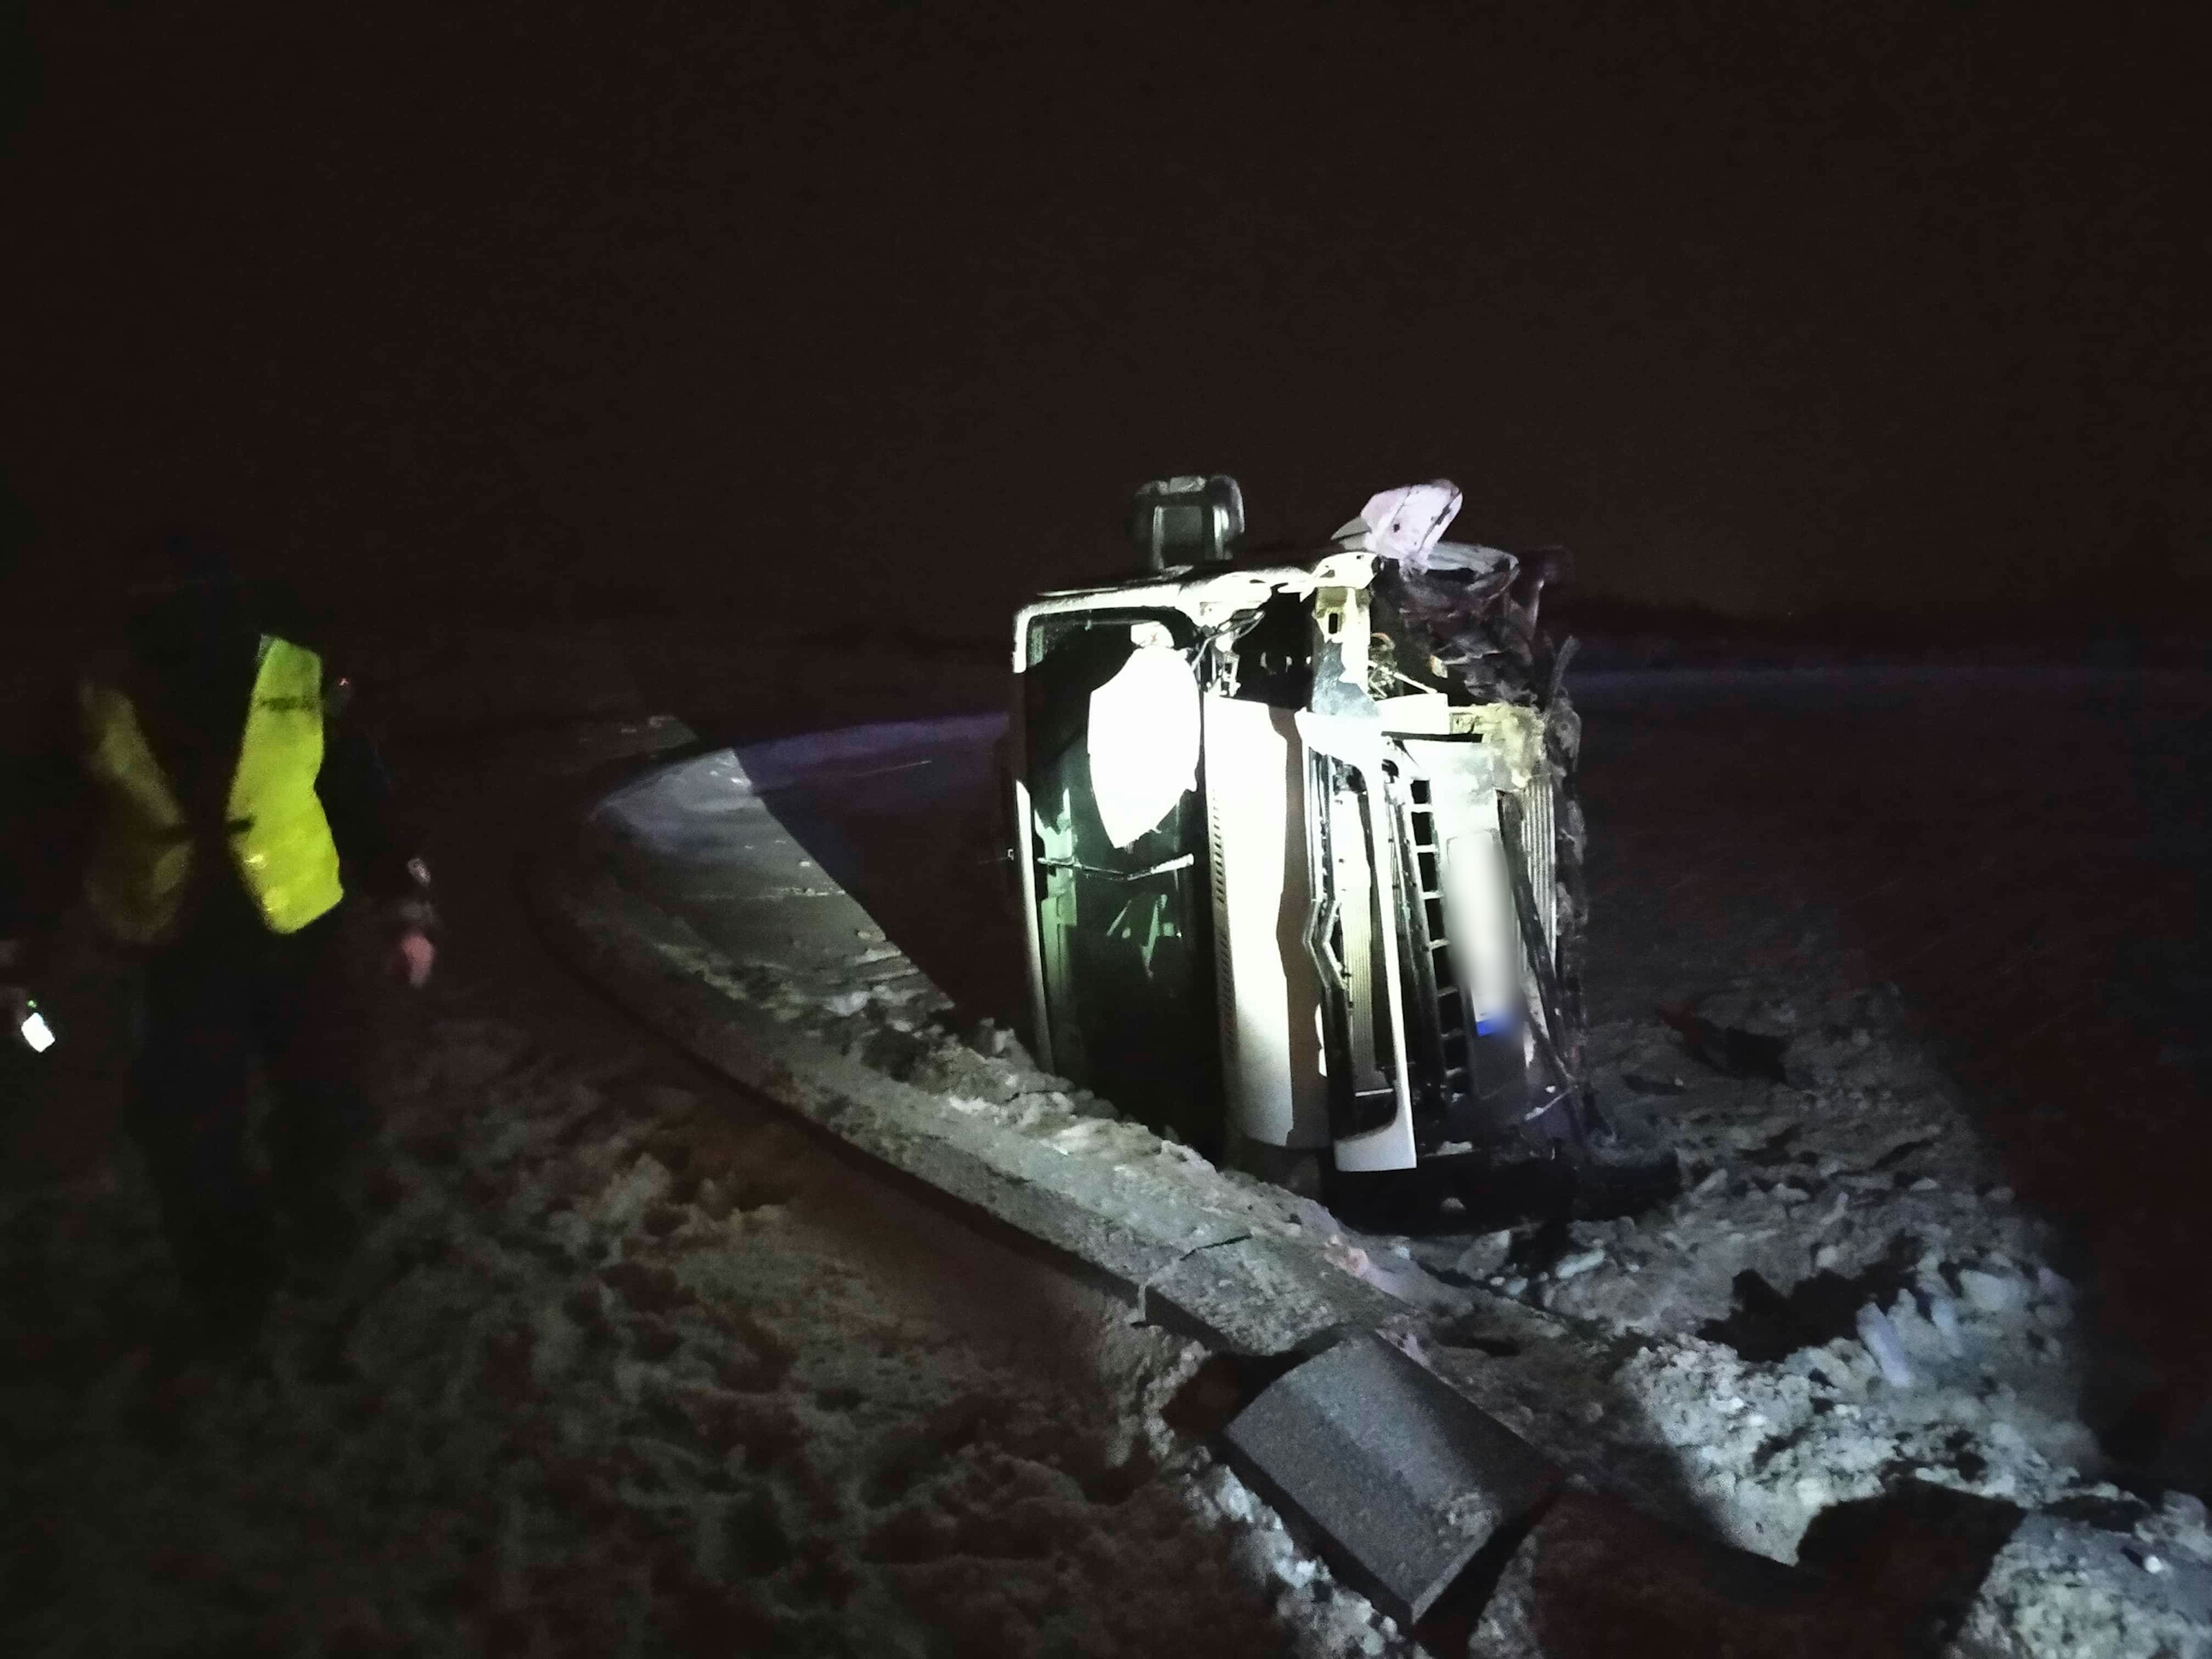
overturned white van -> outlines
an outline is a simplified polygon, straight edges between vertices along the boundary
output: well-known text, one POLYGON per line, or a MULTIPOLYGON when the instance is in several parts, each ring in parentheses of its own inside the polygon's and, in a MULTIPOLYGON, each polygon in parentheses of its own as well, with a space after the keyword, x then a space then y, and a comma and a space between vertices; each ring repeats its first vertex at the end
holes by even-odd
POLYGON ((1200 1150, 1267 1168, 1314 1153, 1345 1174, 1466 1170, 1584 1150, 1603 1130, 1583 1079, 1581 817, 1572 786, 1580 726, 1562 684, 1565 659, 1535 629, 1540 591, 1559 561, 1443 540, 1460 493, 1443 481, 1384 492, 1325 544, 1263 552, 1244 549, 1243 499, 1231 478, 1168 479, 1138 491, 1133 530, 1149 568, 1125 582, 1041 597, 1016 618, 1010 773, 1016 869, 1027 940, 1030 1037, 1041 1061, 1200 1150))

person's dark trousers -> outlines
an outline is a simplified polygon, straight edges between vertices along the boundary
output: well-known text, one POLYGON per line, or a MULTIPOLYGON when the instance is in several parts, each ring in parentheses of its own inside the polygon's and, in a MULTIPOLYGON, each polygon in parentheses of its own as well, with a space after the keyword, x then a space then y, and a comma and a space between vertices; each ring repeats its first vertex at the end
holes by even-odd
POLYGON ((289 936, 270 935, 240 902, 212 915, 148 962, 144 981, 144 1030, 128 1122, 148 1162, 171 1247, 187 1294, 216 1326, 247 1329, 258 1321, 276 1276, 271 1249, 274 1212, 283 1210, 309 1236, 344 1230, 350 1218, 341 1182, 348 1156, 371 1127, 352 1041, 355 1026, 337 910, 289 936), (253 1174, 247 1155, 250 1079, 258 1060, 271 1097, 264 1134, 272 1178, 265 1187, 253 1174))

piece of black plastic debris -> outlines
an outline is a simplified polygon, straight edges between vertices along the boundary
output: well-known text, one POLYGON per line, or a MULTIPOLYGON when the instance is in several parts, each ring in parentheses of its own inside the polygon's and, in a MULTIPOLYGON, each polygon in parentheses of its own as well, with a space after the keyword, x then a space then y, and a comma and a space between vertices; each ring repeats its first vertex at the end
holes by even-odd
POLYGON ((1682 1036, 1690 1053, 1699 1060, 1729 1075, 1787 1082, 1785 1062, 1788 1043, 1784 1037, 1722 1025, 1695 1013, 1685 1005, 1659 1005, 1658 1017, 1682 1036))
POLYGON ((1794 1285, 1785 1294, 1754 1269, 1741 1271, 1733 1280, 1735 1305, 1728 1318, 1706 1322, 1696 1333, 1701 1339, 1727 1345, 1745 1359, 1758 1364, 1774 1364, 1802 1350, 1823 1346, 1839 1337, 1857 1338, 1857 1311, 1869 1303, 1887 1308, 1909 1283, 1917 1251, 1911 1239, 1900 1235, 1881 1259, 1848 1277, 1826 1268, 1794 1285))
POLYGON ((1392 1344, 1361 1332, 1281 1376, 1230 1424, 1224 1436, 1232 1465, 1277 1509, 1316 1529, 1333 1566, 1403 1626, 1418 1620, 1486 1545, 1526 1526, 1559 1489, 1561 1473, 1518 1437, 1392 1344))
POLYGON ((1624 1086, 1637 1095, 1660 1097, 1678 1097, 1686 1093, 1688 1085, 1680 1079, 1660 1079, 1637 1073, 1624 1073, 1621 1077, 1624 1086))

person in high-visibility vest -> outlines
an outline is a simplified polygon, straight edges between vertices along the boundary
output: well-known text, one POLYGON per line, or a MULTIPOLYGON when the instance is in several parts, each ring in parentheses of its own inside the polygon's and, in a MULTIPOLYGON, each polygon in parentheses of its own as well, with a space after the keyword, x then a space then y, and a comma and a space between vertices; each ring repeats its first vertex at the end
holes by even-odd
POLYGON ((213 1333, 237 1339, 255 1330, 281 1272, 275 1243, 324 1259, 349 1250, 360 1225, 343 1176, 370 1122, 353 1047, 346 916, 366 908, 382 926, 393 971, 417 988, 428 979, 435 954, 428 868, 392 811, 389 781, 372 744, 342 709, 349 690, 284 617, 279 598, 236 580, 219 559, 195 553, 184 575, 149 596, 129 620, 122 643, 87 665, 73 686, 72 742, 16 766, 9 826, 21 843, 0 866, 0 1037, 11 1041, 34 972, 73 890, 81 892, 100 930, 142 963, 143 1033, 126 1121, 145 1157, 184 1287, 213 1333), (266 1129, 271 1181, 257 1182, 246 1155, 249 1078, 258 1059, 274 1097, 266 1129))

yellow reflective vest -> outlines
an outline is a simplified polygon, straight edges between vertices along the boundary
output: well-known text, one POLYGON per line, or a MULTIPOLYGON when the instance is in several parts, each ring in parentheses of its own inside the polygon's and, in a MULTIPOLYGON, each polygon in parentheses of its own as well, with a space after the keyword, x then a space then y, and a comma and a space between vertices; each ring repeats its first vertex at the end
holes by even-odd
MULTIPOLYGON (((279 934, 293 933, 331 909, 343 896, 337 848, 315 787, 324 750, 322 665, 319 654, 283 639, 264 635, 221 833, 245 889, 270 930, 279 934)), ((204 836, 196 833, 148 741, 131 695, 118 684, 88 677, 78 686, 88 770, 103 799, 102 823, 85 878, 88 900, 103 925, 127 944, 163 943, 179 920, 204 836)))

